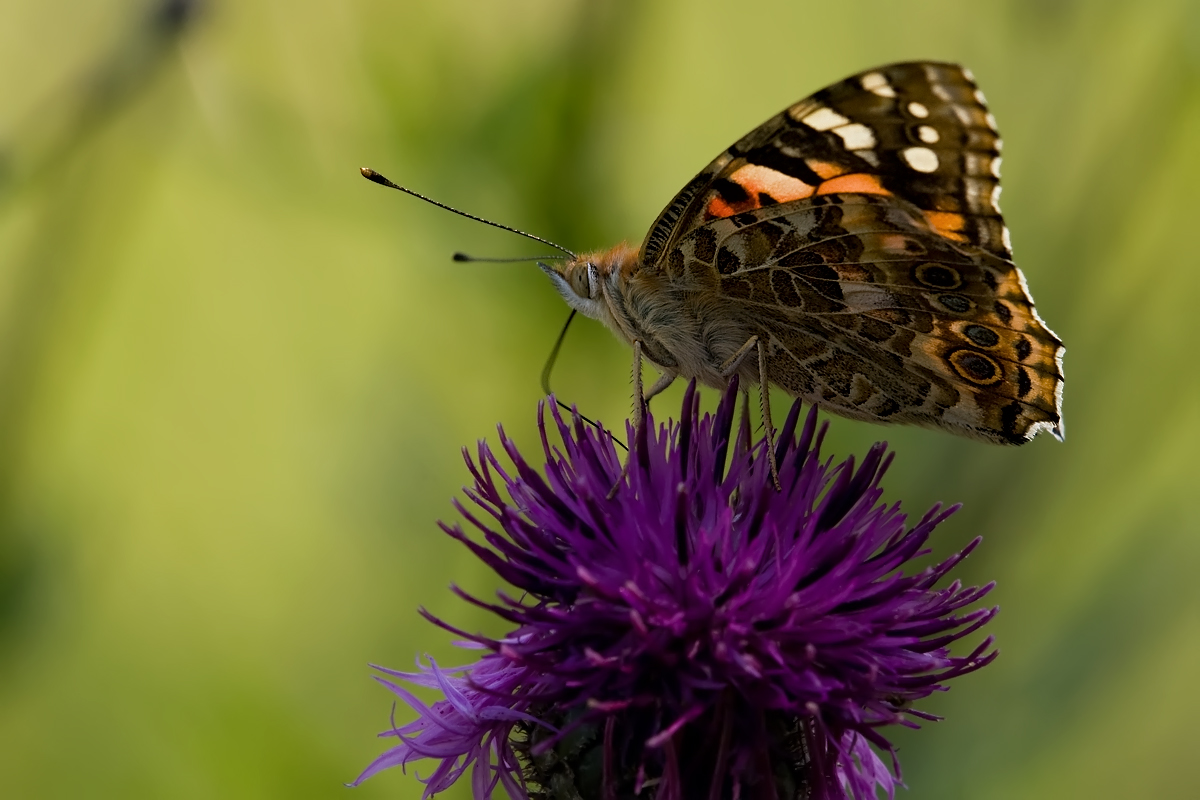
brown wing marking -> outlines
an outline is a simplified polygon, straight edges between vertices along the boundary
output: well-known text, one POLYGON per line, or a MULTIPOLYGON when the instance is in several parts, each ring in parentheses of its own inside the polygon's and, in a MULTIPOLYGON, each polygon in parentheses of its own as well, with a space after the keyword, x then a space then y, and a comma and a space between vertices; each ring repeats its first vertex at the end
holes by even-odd
MULTIPOLYGON (((1060 426, 1060 417, 1054 387, 1042 385, 1037 393, 1016 397, 1021 381, 1015 368, 957 358, 957 379, 919 359, 902 358, 881 345, 845 337, 840 331, 810 321, 763 319, 759 316, 761 334, 768 343, 768 380, 791 394, 807 399, 845 417, 879 422, 916 424, 931 427, 949 427, 961 434, 998 443, 1018 444, 1027 441, 1036 425, 1060 426)), ((970 360, 980 356, 968 351, 970 360)))

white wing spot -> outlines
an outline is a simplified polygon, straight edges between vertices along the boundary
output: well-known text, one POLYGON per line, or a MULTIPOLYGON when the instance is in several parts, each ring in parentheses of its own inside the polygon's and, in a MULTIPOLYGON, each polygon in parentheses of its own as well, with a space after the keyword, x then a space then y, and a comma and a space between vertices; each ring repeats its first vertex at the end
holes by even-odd
POLYGON ((929 117, 929 111, 927 107, 921 103, 915 101, 908 103, 908 111, 912 116, 923 119, 929 117))
POLYGON ((974 97, 979 104, 986 107, 986 99, 984 95, 981 90, 976 89, 974 93, 974 97))
POLYGON ((874 167, 880 167, 880 160, 877 154, 873 150, 865 149, 863 150, 857 150, 856 154, 874 167))
POLYGON ((867 126, 860 123, 852 123, 834 128, 833 132, 837 134, 842 138, 847 149, 854 150, 863 150, 875 147, 876 141, 872 130, 867 126))
POLYGON ((997 132, 997 124, 996 120, 994 116, 991 112, 986 112, 986 121, 990 129, 997 132))
POLYGON ((1003 226, 1002 231, 1002 240, 1005 250, 1011 253, 1012 251, 1011 237, 1010 232, 1007 226, 1003 226))
POLYGON ((991 204, 993 209, 998 213, 1000 212, 999 198, 1000 198, 1002 187, 998 184, 993 187, 991 198, 991 204))
POLYGON ((938 83, 931 83, 930 88, 938 98, 948 103, 953 102, 953 99, 945 87, 938 83))
POLYGON ((872 72, 865 75, 861 78, 861 84, 863 88, 881 97, 892 98, 896 97, 896 93, 884 74, 877 72, 872 72))
POLYGON ((938 169, 939 163, 937 155, 931 150, 925 147, 910 147, 902 151, 902 155, 910 167, 918 172, 929 173, 935 172, 938 169))
POLYGON ((850 120, 827 107, 822 107, 810 113, 801 119, 802 122, 812 128, 819 131, 825 131, 849 123, 850 120))
POLYGON ((990 166, 991 174, 998 179, 1000 178, 1001 165, 1002 159, 999 155, 992 159, 990 166))
POLYGON ((972 71, 969 68, 963 67, 961 69, 962 73, 967 79, 969 81, 973 83, 975 82, 975 77, 972 71))
POLYGON ((921 141, 930 144, 938 143, 940 137, 936 129, 927 125, 923 125, 918 128, 918 134, 921 141))
POLYGON ((985 184, 981 180, 967 176, 963 177, 963 188, 966 195, 968 209, 973 213, 980 213, 982 210, 981 193, 982 188, 985 184))

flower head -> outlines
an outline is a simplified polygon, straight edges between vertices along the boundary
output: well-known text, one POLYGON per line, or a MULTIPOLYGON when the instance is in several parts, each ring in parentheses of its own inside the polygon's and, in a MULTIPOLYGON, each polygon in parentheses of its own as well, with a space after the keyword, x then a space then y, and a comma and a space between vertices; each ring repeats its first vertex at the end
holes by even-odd
POLYGON ((419 714, 415 721, 381 734, 400 740, 366 769, 359 781, 383 769, 430 757, 440 763, 425 781, 429 797, 471 769, 475 798, 485 800, 501 782, 512 797, 685 800, 873 797, 878 785, 892 795, 900 769, 881 727, 936 718, 910 707, 952 678, 988 664, 996 655, 989 637, 965 656, 952 656, 947 646, 988 622, 996 608, 960 612, 992 587, 935 586, 979 541, 940 564, 905 574, 906 562, 924 554, 927 537, 954 509, 933 508, 910 528, 898 505, 882 505, 879 480, 892 459, 880 443, 856 467, 853 457, 835 466, 819 454, 824 431, 812 409, 800 427, 800 403, 794 404, 775 444, 781 490, 771 480, 764 439, 753 443, 745 416, 734 435, 735 387, 726 392, 715 415, 700 415, 694 385, 686 393, 679 422, 657 427, 651 417, 632 437, 625 476, 610 434, 550 410, 562 445, 552 443, 541 411, 544 476, 499 432, 510 470, 484 442, 467 461, 475 483, 467 495, 478 509, 457 506, 482 543, 457 526, 442 525, 518 591, 492 604, 455 589, 465 600, 491 610, 514 627, 502 640, 468 634, 422 612, 485 653, 476 663, 454 671, 432 663, 413 674, 384 670, 383 682, 419 714), (437 689, 445 698, 427 706, 392 678, 437 689))

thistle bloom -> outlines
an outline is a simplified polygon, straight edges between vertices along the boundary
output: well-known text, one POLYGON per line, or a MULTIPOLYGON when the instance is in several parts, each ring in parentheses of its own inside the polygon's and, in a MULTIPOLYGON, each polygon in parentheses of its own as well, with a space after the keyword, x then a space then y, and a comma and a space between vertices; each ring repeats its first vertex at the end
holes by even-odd
POLYGON ((893 748, 879 728, 934 717, 910 707, 952 678, 981 668, 996 656, 989 637, 965 656, 951 655, 947 646, 991 620, 995 607, 962 612, 992 587, 934 586, 977 545, 978 539, 940 564, 905 574, 905 563, 921 555, 932 529, 956 509, 933 508, 910 528, 898 505, 882 505, 879 481, 891 460, 884 444, 875 445, 856 468, 853 457, 835 466, 819 454, 824 431, 812 409, 797 436, 801 405, 794 404, 776 444, 780 490, 771 479, 764 439, 753 443, 745 416, 734 435, 736 388, 727 390, 715 415, 700 415, 694 385, 686 391, 680 422, 633 431, 625 476, 610 434, 550 410, 562 446, 551 442, 542 408, 543 477, 499 431, 509 470, 485 443, 467 460, 475 485, 466 493, 478 510, 457 506, 477 537, 457 526, 442 526, 518 591, 491 604, 455 588, 461 597, 502 617, 514 630, 501 640, 466 633, 422 612, 483 654, 474 664, 450 671, 431 661, 414 674, 386 670, 380 680, 418 714, 415 720, 380 734, 399 741, 365 770, 355 783, 389 767, 432 758, 437 764, 425 781, 428 798, 470 771, 475 799, 487 800, 501 784, 512 798, 622 800, 636 796, 661 800, 783 800, 874 797, 878 786, 891 796, 901 777, 893 748), (436 690, 444 698, 427 705, 394 679, 436 690))

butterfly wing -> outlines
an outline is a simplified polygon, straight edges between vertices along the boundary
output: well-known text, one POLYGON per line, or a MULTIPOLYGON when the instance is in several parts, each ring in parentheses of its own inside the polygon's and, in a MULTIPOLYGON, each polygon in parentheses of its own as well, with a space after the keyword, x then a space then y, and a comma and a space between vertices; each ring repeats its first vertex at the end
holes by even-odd
POLYGON ((947 428, 963 435, 1006 443, 1022 443, 1042 429, 1061 433, 1061 343, 1041 324, 1011 263, 931 233, 918 212, 885 196, 846 194, 812 199, 802 208, 771 216, 772 208, 754 212, 755 222, 740 225, 733 219, 717 220, 686 237, 680 250, 689 256, 690 268, 716 273, 725 308, 767 341, 769 381, 848 417, 884 422, 904 422, 947 428), (713 260, 705 265, 698 256, 713 251, 713 260))
POLYGON ((882 67, 842 81, 783 111, 727 150, 686 187, 664 211, 642 245, 643 268, 717 287, 727 310, 767 341, 769 381, 851 418, 924 424, 991 441, 1021 444, 1043 429, 1061 438, 1062 343, 1039 319, 1019 270, 1015 267, 999 207, 999 136, 969 73, 954 64, 912 63, 882 67))

